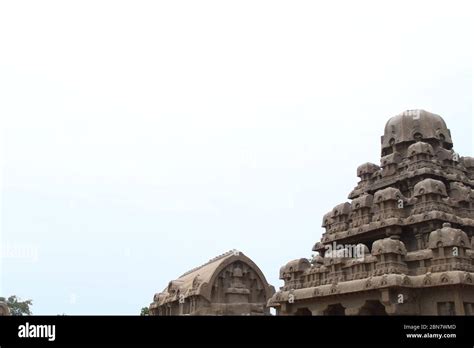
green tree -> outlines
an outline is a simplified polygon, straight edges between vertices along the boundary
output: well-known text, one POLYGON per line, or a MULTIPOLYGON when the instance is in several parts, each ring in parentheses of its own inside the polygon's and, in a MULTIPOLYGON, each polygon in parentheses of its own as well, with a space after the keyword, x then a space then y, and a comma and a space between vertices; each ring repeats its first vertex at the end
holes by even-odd
POLYGON ((151 313, 149 313, 149 308, 147 307, 143 307, 141 310, 140 315, 143 316, 147 316, 151 313))
POLYGON ((11 296, 7 298, 7 299, 3 297, 0 297, 0 302, 5 302, 8 306, 12 315, 16 316, 31 315, 32 313, 30 309, 30 306, 32 306, 32 300, 28 300, 22 301, 21 299, 14 295, 11 296))

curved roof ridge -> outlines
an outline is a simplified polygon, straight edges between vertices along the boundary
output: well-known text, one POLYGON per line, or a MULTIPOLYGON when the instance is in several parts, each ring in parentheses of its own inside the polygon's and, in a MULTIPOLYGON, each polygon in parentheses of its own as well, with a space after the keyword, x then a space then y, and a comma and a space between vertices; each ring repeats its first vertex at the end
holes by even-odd
POLYGON ((233 250, 228 251, 213 258, 212 258, 207 262, 188 271, 182 274, 178 279, 183 277, 196 271, 212 263, 222 259, 226 257, 237 253, 239 254, 242 253, 235 249, 231 249, 233 250))

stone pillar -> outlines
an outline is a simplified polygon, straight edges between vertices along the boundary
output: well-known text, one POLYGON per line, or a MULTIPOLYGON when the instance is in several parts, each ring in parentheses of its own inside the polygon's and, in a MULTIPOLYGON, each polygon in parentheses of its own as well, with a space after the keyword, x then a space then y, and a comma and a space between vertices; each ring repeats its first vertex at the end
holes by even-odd
POLYGON ((354 316, 359 315, 361 307, 348 307, 350 308, 345 308, 345 315, 348 316, 354 316))
POLYGON ((455 314, 458 315, 466 315, 462 297, 460 293, 460 290, 456 290, 454 293, 455 310, 455 314))
POLYGON ((417 247, 419 250, 424 249, 423 235, 421 233, 417 233, 419 234, 416 234, 417 247))
POLYGON ((319 306, 317 307, 319 308, 311 308, 312 315, 315 316, 323 316, 324 314, 324 309, 319 306))

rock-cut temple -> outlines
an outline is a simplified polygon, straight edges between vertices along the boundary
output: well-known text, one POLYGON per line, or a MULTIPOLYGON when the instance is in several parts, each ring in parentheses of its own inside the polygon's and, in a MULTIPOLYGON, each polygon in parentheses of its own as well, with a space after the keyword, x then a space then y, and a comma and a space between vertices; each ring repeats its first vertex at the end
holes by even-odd
POLYGON ((441 117, 423 110, 409 110, 388 120, 382 137, 380 165, 365 163, 357 167, 358 185, 347 195, 350 201, 339 204, 323 217, 322 226, 325 230, 320 241, 313 246, 314 255, 311 260, 303 258, 290 261, 280 269, 280 277, 285 283, 276 294, 268 283, 259 268, 243 254, 231 252, 222 255, 170 282, 164 291, 156 295, 150 307, 151 313, 157 315, 203 314, 220 315, 230 314, 249 315, 269 314, 269 308, 275 308, 277 315, 474 315, 474 158, 461 156, 453 150, 453 142, 450 131, 441 117))
POLYGON ((312 260, 303 258, 291 261, 280 269, 280 277, 285 284, 269 301, 268 305, 275 308, 280 315, 474 315, 474 157, 462 157, 453 150, 453 142, 450 131, 441 117, 423 110, 410 110, 388 120, 381 141, 381 164, 365 163, 358 167, 357 176, 361 179, 348 197, 352 201, 339 204, 324 216, 322 226, 325 230, 320 241, 313 246, 315 254, 312 260))
POLYGON ((174 315, 267 315, 271 312, 267 305, 268 301, 275 291, 273 287, 268 284, 262 272, 254 262, 240 251, 233 250, 216 257, 204 264, 185 273, 177 279, 170 281, 167 287, 160 293, 156 294, 150 308, 151 315, 169 316, 174 315))

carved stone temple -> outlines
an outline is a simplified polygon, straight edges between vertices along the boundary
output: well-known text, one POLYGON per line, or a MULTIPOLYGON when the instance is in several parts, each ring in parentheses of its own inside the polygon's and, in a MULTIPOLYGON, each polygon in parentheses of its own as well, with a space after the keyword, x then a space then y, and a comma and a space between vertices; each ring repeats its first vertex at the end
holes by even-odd
POLYGON ((316 253, 312 260, 302 259, 291 261, 280 269, 280 276, 285 285, 269 300, 268 305, 275 308, 280 315, 474 315, 474 158, 460 156, 454 152, 450 131, 441 117, 423 110, 410 110, 392 118, 387 123, 381 141, 381 164, 364 163, 356 170, 360 181, 348 197, 352 201, 339 204, 324 216, 322 226, 325 230, 320 241, 312 248, 316 253))
POLYGON ((269 315, 269 309, 266 305, 271 296, 275 293, 274 287, 268 284, 263 274, 254 262, 241 252, 233 250, 216 257, 205 264, 187 272, 177 279, 169 282, 168 286, 162 292, 155 295, 153 302, 150 306, 150 314, 166 316, 173 315, 269 315))

